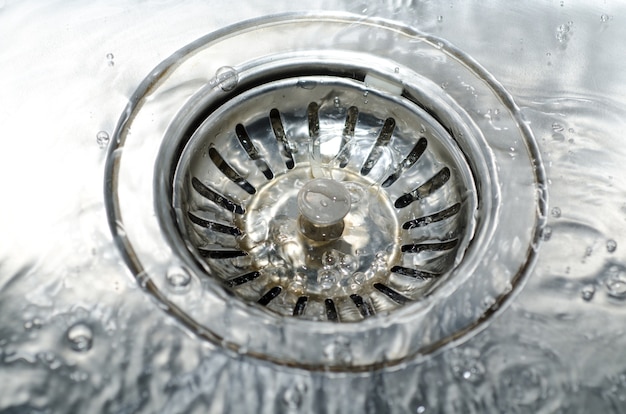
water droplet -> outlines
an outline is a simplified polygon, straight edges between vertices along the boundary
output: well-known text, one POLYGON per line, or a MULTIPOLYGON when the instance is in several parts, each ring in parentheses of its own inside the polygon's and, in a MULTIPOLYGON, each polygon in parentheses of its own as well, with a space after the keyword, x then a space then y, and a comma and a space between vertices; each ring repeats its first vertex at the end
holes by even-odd
POLYGON ((304 293, 304 284, 303 280, 304 280, 302 276, 300 276, 300 278, 297 277, 289 283, 289 289, 293 292, 298 295, 304 293))
POLYGON ((363 284, 366 280, 366 276, 365 273, 361 272, 357 272, 353 274, 352 278, 355 285, 359 286, 363 284))
POLYGON ((328 269, 324 269, 318 273, 317 281, 321 288, 325 290, 332 288, 337 281, 337 274, 335 271, 328 269))
POLYGON ((87 325, 81 322, 79 322, 70 327, 66 333, 66 337, 69 343, 71 348, 75 351, 80 352, 85 352, 89 351, 92 347, 93 343, 93 334, 91 328, 87 325))
POLYGON ((231 91, 237 86, 238 82, 238 75, 235 69, 229 66, 225 66, 220 68, 216 71, 216 79, 217 83, 222 90, 226 92, 231 91))
POLYGON ((559 25, 556 31, 556 37, 559 42, 562 42, 567 40, 569 35, 568 34, 570 30, 570 26, 569 26, 565 24, 561 24, 563 25, 559 25))
POLYGON ((623 268, 613 265, 608 270, 608 276, 606 282, 607 293, 612 297, 619 299, 623 299, 626 298, 626 272, 623 268))
POLYGON ((443 17, 444 16, 441 15, 437 16, 437 20, 438 22, 442 22, 443 21, 443 17))
POLYGON ((322 254, 322 265, 325 266, 330 267, 334 266, 337 262, 337 256, 335 252, 331 250, 327 251, 322 254))
POLYGON ((299 412, 299 411, 303 404, 304 398, 307 392, 307 388, 306 384, 297 381, 289 385, 284 392, 283 397, 283 402, 287 408, 289 412, 299 412))
POLYGON ((595 293, 596 289, 594 284, 589 284, 582 287, 581 292, 581 298, 586 301, 590 301, 592 300, 595 293))
POLYGON ((555 218, 557 218, 561 217, 561 213, 562 213, 560 208, 558 207, 553 207, 551 210, 551 215, 555 218))
POLYGON ((107 147, 109 143, 110 139, 109 134, 105 131, 99 131, 96 135, 96 141, 99 147, 99 148, 103 149, 107 147))
POLYGON ((326 358, 332 361, 341 362, 341 363, 348 364, 352 362, 352 355, 350 347, 350 341, 346 338, 340 336, 337 337, 330 343, 325 346, 323 351, 326 358))
POLYGON ((609 16, 605 14, 602 14, 600 17, 601 21, 603 22, 607 22, 609 20, 609 16))
POLYGON ((356 270, 357 266, 357 260, 354 256, 350 255, 344 255, 340 260, 340 265, 344 271, 350 272, 354 272, 356 270))
POLYGON ((455 376, 457 377, 473 383, 481 382, 484 377, 486 370, 483 364, 480 360, 480 352, 476 349, 469 347, 467 348, 455 350, 450 356, 450 362, 451 368, 455 376))
POLYGON ((614 253, 617 247, 617 243, 615 240, 611 239, 609 239, 606 243, 606 248, 609 253, 614 253))
POLYGON ((191 281, 191 275, 183 269, 175 268, 177 269, 172 269, 168 271, 166 278, 169 285, 177 291, 182 291, 186 289, 189 285, 191 281))
POLYGON ((317 84, 317 82, 310 80, 298 80, 297 84, 295 85, 298 87, 307 90, 312 90, 316 88, 317 84))
POLYGON ((43 322, 38 318, 37 317, 25 322, 23 327, 27 330, 35 329, 39 329, 43 326, 43 322))

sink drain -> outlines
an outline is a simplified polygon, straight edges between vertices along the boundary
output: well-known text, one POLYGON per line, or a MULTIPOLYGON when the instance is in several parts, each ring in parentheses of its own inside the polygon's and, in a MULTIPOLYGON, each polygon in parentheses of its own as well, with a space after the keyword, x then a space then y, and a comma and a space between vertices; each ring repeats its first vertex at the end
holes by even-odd
POLYGON ((142 83, 118 128, 107 166, 107 197, 109 217, 117 242, 141 285, 196 334, 232 350, 279 363, 315 369, 354 370, 395 363, 430 352, 474 330, 508 298, 532 263, 545 208, 543 175, 532 136, 506 92, 476 63, 442 41, 387 22, 356 20, 351 16, 307 16, 289 15, 248 23, 203 38, 166 60, 142 83), (365 39, 370 47, 364 54, 360 45, 365 39), (240 48, 252 42, 259 47, 240 48), (329 352, 341 345, 342 352, 329 352))
MULTIPOLYGON (((314 320, 355 321, 414 302, 429 294, 439 278, 453 268, 471 238, 477 199, 471 168, 450 134, 429 114, 407 98, 365 86, 378 80, 329 76, 289 76, 289 68, 283 68, 283 79, 257 85, 232 99, 210 114, 192 134, 178 161, 172 194, 181 236, 193 245, 191 252, 208 273, 247 302, 255 302, 279 314, 314 320)), ((324 71, 333 73, 329 63, 324 71)))

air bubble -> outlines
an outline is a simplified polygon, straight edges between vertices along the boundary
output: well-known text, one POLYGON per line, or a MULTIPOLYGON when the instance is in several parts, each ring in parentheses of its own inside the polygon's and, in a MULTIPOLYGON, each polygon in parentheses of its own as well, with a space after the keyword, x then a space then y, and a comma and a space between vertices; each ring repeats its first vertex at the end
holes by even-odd
POLYGON ((317 84, 317 82, 310 80, 299 80, 296 85, 296 86, 306 90, 312 90, 316 88, 317 84))
POLYGON ((114 61, 114 55, 112 53, 108 53, 106 56, 106 57, 108 61, 108 65, 110 66, 114 66, 115 62, 114 61))
POLYGON ((222 90, 226 92, 231 91, 237 86, 238 82, 238 75, 235 69, 229 66, 225 66, 220 68, 216 71, 216 79, 217 83, 222 90))
POLYGON ((567 40, 569 35, 568 34, 570 30, 570 26, 568 25, 563 24, 559 26, 558 27, 556 33, 556 37, 559 42, 563 42, 567 40))
POLYGON ((443 21, 443 17, 444 16, 440 15, 438 16, 437 17, 437 22, 441 22, 443 21))
POLYGON ((617 247, 617 243, 615 240, 611 239, 609 239, 606 243, 606 248, 609 253, 611 253, 615 252, 617 247))
POLYGON ((340 106, 340 101, 339 97, 335 97, 333 101, 334 105, 335 108, 339 108, 340 106))
POLYGON ((400 68, 399 67, 395 67, 394 69, 394 73, 396 73, 396 74, 400 72, 400 68))
POLYGON ((322 289, 326 290, 332 288, 337 281, 337 274, 334 270, 324 269, 318 273, 318 283, 322 289))
POLYGON ((551 211, 551 215, 555 218, 557 218, 561 217, 561 213, 562 213, 560 208, 558 207, 553 207, 551 211))
POLYGON ((323 351, 326 358, 332 361, 336 361, 344 364, 348 364, 352 362, 352 355, 350 347, 350 342, 347 338, 341 337, 336 337, 333 342, 325 346, 323 351))
MULTIPOLYGON (((560 124, 555 122, 555 123, 552 124, 552 130, 555 132, 560 132, 564 131, 564 127, 560 124)), ((546 54, 549 56, 550 56, 550 53, 546 54)))
POLYGON ((356 258, 350 255, 346 255, 340 258, 340 265, 342 269, 343 270, 349 272, 353 272, 356 270, 357 266, 357 262, 356 258))
POLYGON ((174 290, 181 291, 186 289, 189 285, 191 281, 191 277, 189 273, 182 269, 173 269, 168 272, 166 278, 168 283, 174 290))
POLYGON ((302 407, 305 396, 307 392, 307 386, 304 384, 299 382, 295 382, 288 387, 285 391, 283 395, 283 401, 286 407, 289 411, 287 412, 298 412, 301 407, 302 407))
POLYGON ((605 14, 602 14, 600 17, 601 21, 603 22, 607 22, 609 20, 609 16, 605 14))
POLYGON ((586 301, 590 301, 593 299, 596 290, 595 285, 591 284, 587 285, 585 285, 581 290, 581 298, 586 301))
POLYGON ((326 267, 334 267, 338 260, 337 256, 335 252, 331 250, 332 251, 327 251, 322 254, 322 265, 326 267))
POLYGON ((30 330, 34 328, 38 329, 42 327, 43 325, 42 321, 38 318, 34 318, 34 319, 27 321, 24 323, 24 327, 26 330, 30 330))
POLYGON ((110 139, 110 138, 109 134, 105 131, 99 131, 96 135, 96 141, 99 147, 99 148, 103 149, 107 147, 109 143, 110 139))
POLYGON ((608 295, 615 298, 620 299, 626 298, 626 271, 625 271, 617 266, 611 266, 608 271, 609 275, 606 281, 606 287, 608 295))
POLYGON ((418 414, 422 414, 426 412, 426 408, 425 407, 420 405, 420 406, 417 407, 416 412, 418 414))
POLYGON ((367 280, 366 275, 362 272, 357 272, 353 274, 352 279, 355 284, 360 286, 361 285, 367 280))
POLYGON ((93 343, 93 334, 91 328, 87 325, 81 322, 79 322, 69 328, 66 334, 67 341, 69 342, 70 346, 74 351, 79 352, 85 352, 89 351, 92 347, 93 343))

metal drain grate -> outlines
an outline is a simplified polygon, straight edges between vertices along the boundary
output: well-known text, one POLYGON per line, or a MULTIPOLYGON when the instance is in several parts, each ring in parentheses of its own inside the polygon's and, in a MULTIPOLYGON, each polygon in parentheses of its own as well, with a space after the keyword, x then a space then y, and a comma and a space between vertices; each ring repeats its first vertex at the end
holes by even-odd
POLYGON ((420 357, 474 332, 503 306, 523 280, 535 258, 546 209, 545 177, 532 133, 508 93, 475 61, 440 39, 388 22, 347 15, 282 15, 248 22, 199 39, 162 62, 141 84, 121 119, 110 145, 106 173, 106 202, 111 230, 128 265, 139 284, 182 324, 201 338, 229 350, 278 363, 306 368, 343 371, 367 370, 420 357))
POLYGON ((284 316, 339 322, 356 321, 398 308, 428 294, 439 277, 452 269, 459 252, 459 239, 464 236, 477 204, 471 171, 454 139, 435 119, 408 99, 368 88, 363 81, 342 77, 312 76, 278 80, 256 86, 216 110, 196 129, 181 155, 174 182, 183 185, 173 190, 181 230, 212 275, 244 300, 257 303, 284 316), (319 197, 321 193, 307 190, 307 186, 322 179, 339 190, 314 190, 335 193, 312 199, 308 216, 324 215, 337 201, 337 192, 345 191, 348 205, 336 224, 324 226, 310 223, 297 199, 305 194, 319 197), (267 109, 268 101, 276 107, 267 109))

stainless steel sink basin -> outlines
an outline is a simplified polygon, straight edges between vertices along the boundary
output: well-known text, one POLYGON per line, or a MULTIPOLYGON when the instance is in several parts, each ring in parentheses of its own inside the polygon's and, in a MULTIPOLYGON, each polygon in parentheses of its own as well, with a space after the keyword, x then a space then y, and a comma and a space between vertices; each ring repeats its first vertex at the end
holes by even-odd
POLYGON ((66 3, 0 2, 1 124, 5 145, 0 157, 2 200, 0 227, 0 412, 413 412, 626 412, 626 360, 622 356, 626 310, 626 184, 622 172, 626 156, 626 52, 624 48, 626 7, 614 1, 596 5, 567 1, 521 5, 499 2, 325 2, 307 7, 280 0, 236 5, 194 1, 131 5, 124 2, 66 3), (333 202, 348 193, 348 209, 328 221, 302 200, 321 194, 333 202))

